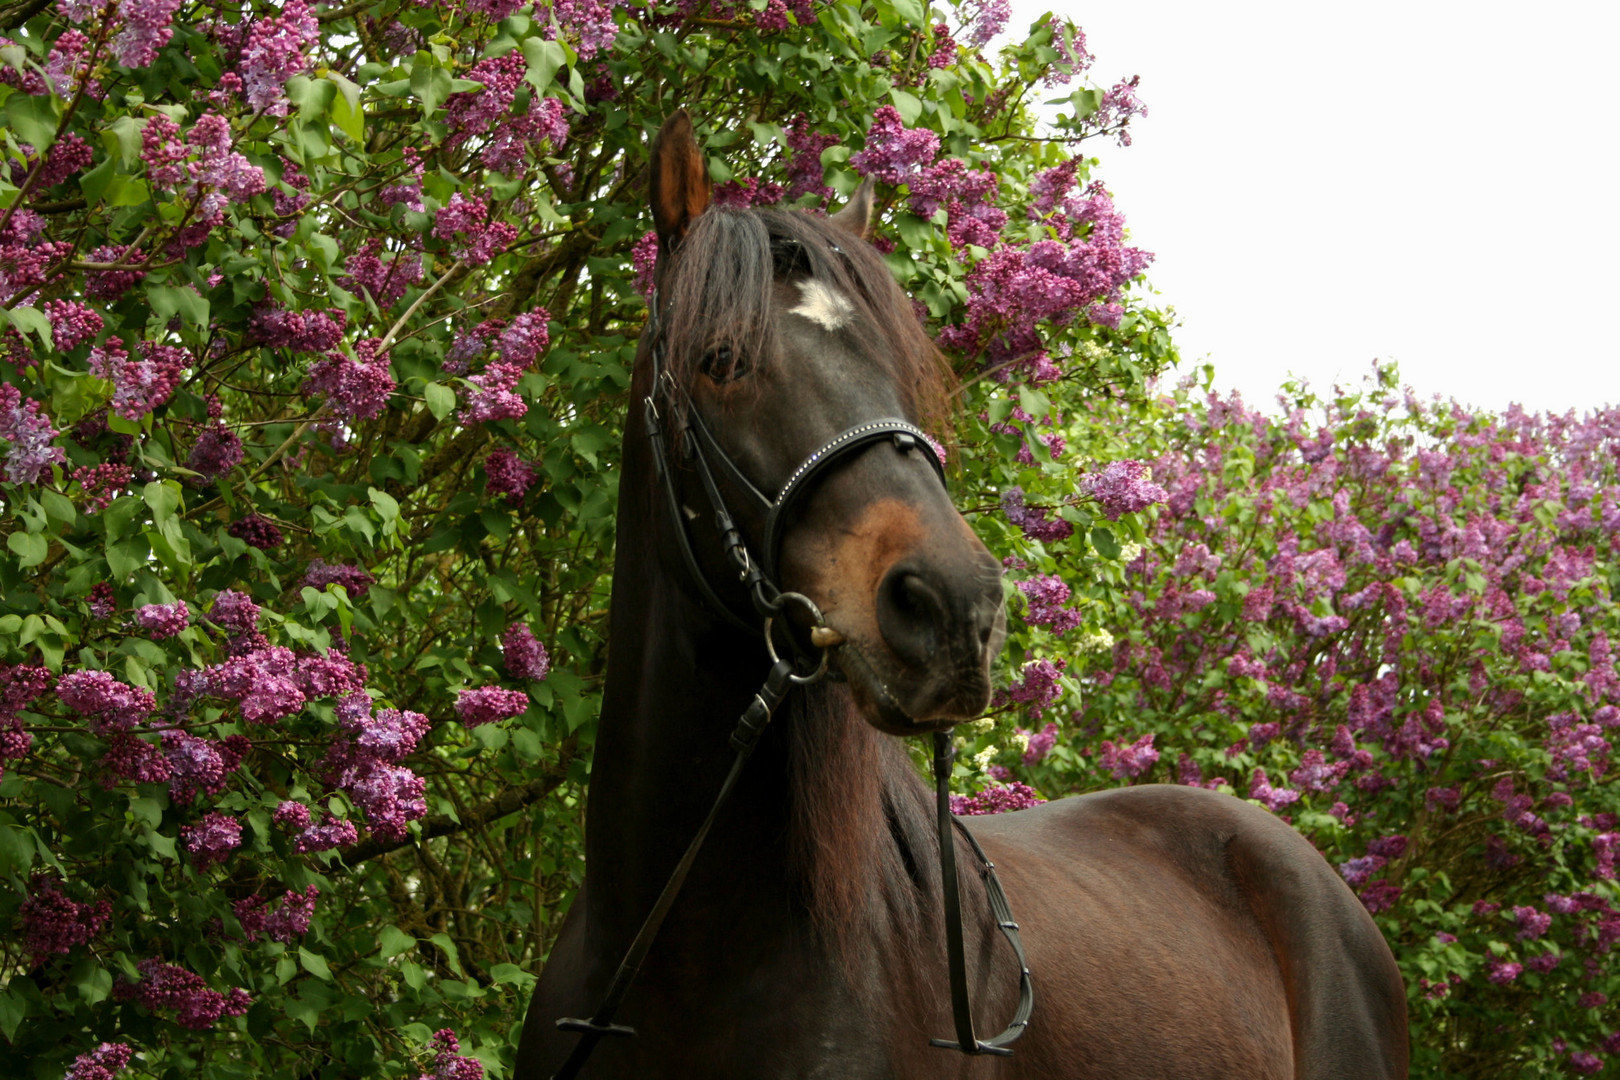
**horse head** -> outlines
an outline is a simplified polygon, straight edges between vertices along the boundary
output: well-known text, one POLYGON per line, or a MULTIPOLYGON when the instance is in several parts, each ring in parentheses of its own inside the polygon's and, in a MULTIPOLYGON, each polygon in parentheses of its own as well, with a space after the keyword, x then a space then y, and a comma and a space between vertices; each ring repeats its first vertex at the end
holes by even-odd
POLYGON ((952 504, 933 456, 944 451, 919 429, 948 421, 950 373, 884 261, 867 239, 873 207, 872 187, 864 184, 842 211, 829 217, 762 209, 711 209, 708 173, 684 111, 666 122, 653 147, 650 190, 659 248, 652 332, 657 378, 669 385, 648 390, 671 416, 672 447, 665 451, 701 573, 732 612, 749 608, 736 565, 721 558, 727 524, 706 513, 705 482, 719 494, 745 547, 780 588, 810 597, 824 618, 813 638, 847 682, 865 718, 881 731, 912 736, 980 715, 990 699, 990 666, 1005 636, 1000 567, 952 504))

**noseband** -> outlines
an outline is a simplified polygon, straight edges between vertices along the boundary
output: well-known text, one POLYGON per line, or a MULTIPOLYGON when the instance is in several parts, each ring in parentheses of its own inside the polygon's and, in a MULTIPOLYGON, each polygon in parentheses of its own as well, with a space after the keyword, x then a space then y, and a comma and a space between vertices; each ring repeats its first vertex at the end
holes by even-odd
MULTIPOLYGON (((708 606, 734 626, 763 636, 772 664, 765 682, 739 720, 729 741, 737 755, 708 813, 620 963, 596 1012, 588 1019, 560 1018, 555 1026, 582 1036, 552 1080, 574 1080, 602 1037, 635 1035, 634 1028, 612 1022, 705 840, 764 729, 793 686, 814 683, 828 674, 830 645, 819 643, 814 630, 827 631, 820 608, 804 594, 781 590, 776 582, 783 531, 791 509, 827 469, 881 441, 890 441, 899 452, 923 451, 943 486, 946 482, 944 467, 925 432, 902 418, 881 418, 853 426, 810 453, 790 475, 774 498, 767 496, 724 452, 686 392, 666 369, 661 311, 656 288, 648 301, 652 386, 642 403, 658 484, 664 492, 684 563, 708 606), (707 578, 692 548, 683 506, 669 466, 660 399, 671 415, 684 419, 684 450, 695 464, 728 559, 763 625, 759 628, 728 606, 707 578), (813 623, 812 641, 821 655, 807 675, 778 655, 772 637, 773 621, 797 605, 813 623), (764 562, 753 558, 715 478, 715 467, 765 521, 764 562)), ((964 824, 949 813, 949 783, 955 752, 949 731, 934 732, 934 767, 942 885, 955 1040, 932 1039, 929 1044, 971 1055, 1011 1055, 1006 1046, 1024 1033, 1034 1006, 1031 974, 1015 922, 992 864, 964 824), (995 1038, 980 1039, 975 1036, 968 993, 953 828, 964 835, 979 861, 992 914, 1014 951, 1020 967, 1020 1000, 1013 1022, 995 1038)))

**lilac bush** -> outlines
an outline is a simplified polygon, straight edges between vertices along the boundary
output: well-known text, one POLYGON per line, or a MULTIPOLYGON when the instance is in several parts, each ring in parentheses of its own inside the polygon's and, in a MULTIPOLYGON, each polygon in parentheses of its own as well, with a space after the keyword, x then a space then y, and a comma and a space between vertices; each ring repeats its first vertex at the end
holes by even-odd
MULTIPOLYGON (((868 177, 878 181, 874 240, 945 344, 986 427, 939 425, 937 450, 966 483, 981 464, 1063 466, 1065 433, 1043 387, 1134 392, 1175 357, 1165 318, 1129 291, 1151 257, 1130 244, 1113 197, 1092 182, 1084 142, 1124 134, 1140 104, 1083 81, 1092 61, 1079 28, 1046 17, 996 57, 980 50, 1009 17, 1005 3, 919 8, 822 0, 631 5, 620 0, 254 1, 222 6, 166 0, 21 0, 0 13, 0 521, 0 1076, 504 1076, 520 1009, 582 876, 582 816, 604 656, 619 434, 656 251, 641 186, 647 135, 679 104, 695 116, 721 202, 829 211, 868 177), (1071 95, 1056 126, 1042 127, 1024 93, 1033 82, 1071 95)), ((1045 720, 1027 740, 1032 763, 1062 752, 1057 721, 1076 668, 1033 655, 1005 701, 1045 720)), ((1039 626, 1074 639, 1093 631, 1080 580, 1050 567, 1020 595, 1039 626)), ((1054 538, 1075 528, 1032 481, 1024 522, 1054 538)), ((1575 719, 1562 731, 1570 770, 1596 759, 1591 735, 1575 719)), ((1000 810, 1027 796, 1023 795, 963 796, 1000 810)), ((1012 508, 1016 482, 986 484, 1012 508)))
POLYGON ((1027 784, 1045 798, 1123 783, 1180 783, 1214 788, 1254 801, 1298 827, 1338 869, 1383 929, 1408 979, 1416 1075, 1593 1074, 1615 1068, 1620 1027, 1607 1003, 1620 992, 1620 800, 1613 746, 1620 729, 1616 536, 1620 536, 1620 413, 1495 415, 1402 392, 1395 369, 1380 367, 1362 386, 1319 397, 1301 386, 1286 387, 1278 411, 1264 412, 1188 378, 1171 393, 1135 400, 1071 397, 1063 429, 1086 459, 1067 475, 1047 465, 987 471, 987 481, 1024 485, 1015 510, 990 498, 980 528, 998 537, 1019 594, 1001 716, 964 742, 963 756, 996 745, 968 786, 999 793, 1006 782, 1027 784), (1052 620, 1046 579, 1065 575, 1077 620, 1052 620), (1051 724, 1052 741, 1029 755, 1000 731, 1051 724), (1055 537, 1029 518, 1037 506, 1074 529, 1055 537), (1053 673, 1037 695, 1027 691, 1034 669, 1053 673))

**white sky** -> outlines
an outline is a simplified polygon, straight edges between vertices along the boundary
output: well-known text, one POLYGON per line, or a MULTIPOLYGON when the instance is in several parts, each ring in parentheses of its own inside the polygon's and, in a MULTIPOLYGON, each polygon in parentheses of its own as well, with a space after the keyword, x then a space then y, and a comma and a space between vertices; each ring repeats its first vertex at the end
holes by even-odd
POLYGON ((1134 146, 1087 142, 1137 244, 1158 255, 1147 277, 1183 321, 1177 335, 1186 368, 1206 358, 1215 364, 1217 387, 1240 389, 1251 404, 1271 406, 1277 386, 1292 372, 1320 387, 1359 380, 1374 357, 1398 361, 1404 380, 1424 396, 1436 392, 1497 410, 1514 401, 1533 409, 1562 411, 1620 402, 1620 353, 1615 315, 1620 285, 1620 134, 1615 117, 1620 108, 1620 4, 1564 1, 1528 3, 1369 0, 1345 5, 1273 0, 1146 0, 1084 6, 1068 0, 1016 0, 1008 31, 1019 36, 1045 10, 1066 14, 1085 30, 1095 62, 1090 79, 1103 87, 1137 73, 1150 115, 1133 124, 1134 146))

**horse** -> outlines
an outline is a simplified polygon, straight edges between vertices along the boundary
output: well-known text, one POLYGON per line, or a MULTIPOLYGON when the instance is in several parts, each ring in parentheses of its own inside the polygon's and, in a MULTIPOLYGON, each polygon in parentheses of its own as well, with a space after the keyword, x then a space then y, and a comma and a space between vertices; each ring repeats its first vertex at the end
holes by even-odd
POLYGON ((1405 990, 1390 951, 1364 907, 1304 837, 1263 809, 1230 796, 1178 785, 1144 785, 1071 797, 971 823, 1011 900, 1037 993, 1033 1018, 1008 1057, 931 1047, 954 1029, 942 924, 940 833, 960 850, 962 949, 972 1009, 992 1023, 1015 1012, 1021 963, 1003 939, 967 840, 936 826, 932 795, 907 756, 903 737, 939 732, 985 711, 1005 624, 1000 567, 951 502, 927 447, 899 430, 949 419, 950 373, 868 235, 874 202, 867 184, 830 217, 764 208, 710 210, 707 169, 684 110, 667 119, 652 143, 649 194, 659 245, 651 312, 634 367, 622 462, 605 687, 588 796, 585 876, 534 991, 516 1055, 518 1080, 555 1076, 583 1037, 558 1018, 591 1016, 734 765, 732 722, 752 701, 780 643, 830 655, 830 677, 790 690, 719 813, 617 1013, 633 1037, 601 1037, 579 1075, 591 1078, 837 1078, 847 1080, 1241 1077, 1245 1080, 1406 1077, 1405 990), (739 489, 782 490, 840 433, 897 419, 892 431, 837 456, 778 519, 739 489), (762 638, 739 546, 803 599, 762 638), (712 471, 693 445, 708 443, 729 460, 712 471), (740 508, 734 521, 708 512, 711 497, 740 508))

